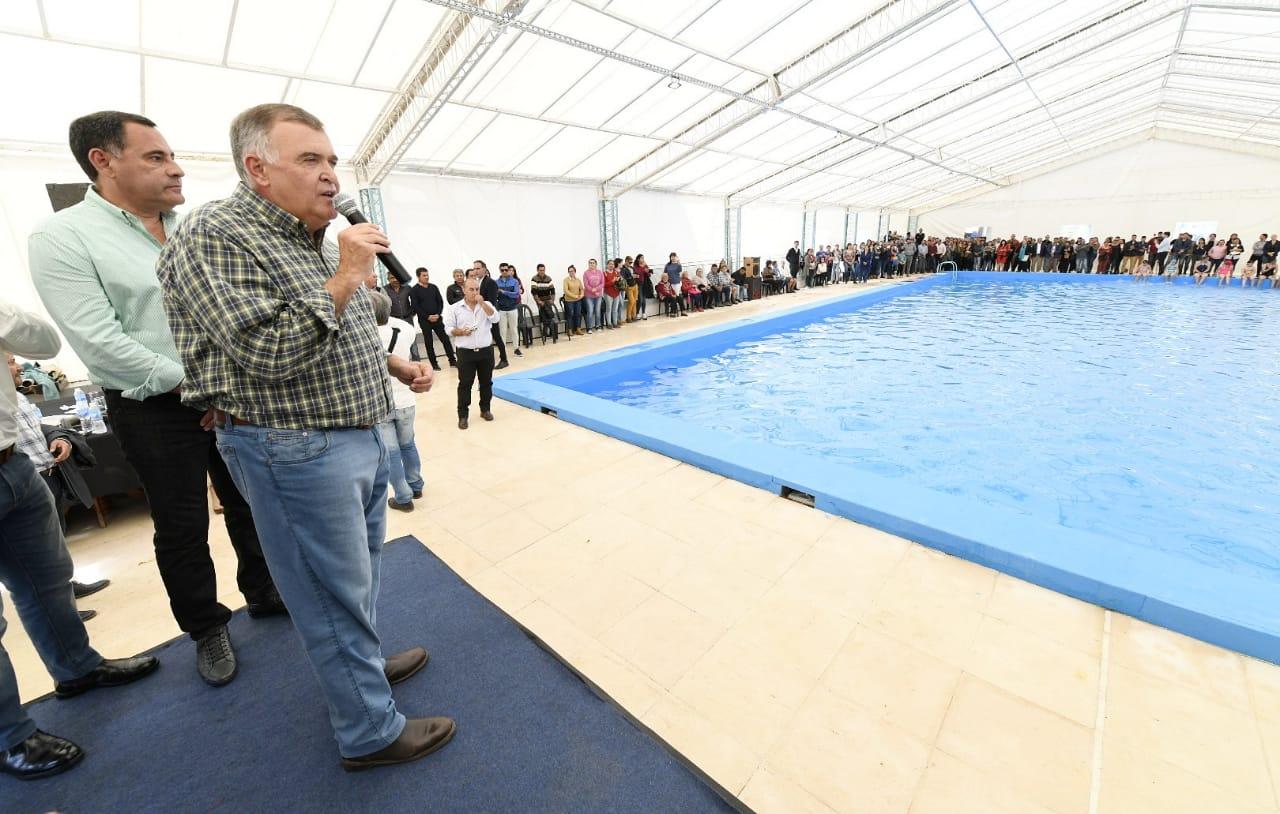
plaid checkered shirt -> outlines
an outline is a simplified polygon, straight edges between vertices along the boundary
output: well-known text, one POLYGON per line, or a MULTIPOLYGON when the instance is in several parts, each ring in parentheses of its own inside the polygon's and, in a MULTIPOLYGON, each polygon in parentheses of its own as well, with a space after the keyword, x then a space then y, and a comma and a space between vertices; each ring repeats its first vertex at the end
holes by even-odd
POLYGON ((25 455, 39 472, 44 472, 56 466, 54 455, 50 451, 42 429, 39 416, 35 413, 33 405, 22 393, 17 393, 18 409, 17 414, 19 431, 16 443, 17 450, 25 455))
POLYGON ((323 240, 323 232, 313 233, 298 219, 241 184, 229 198, 197 207, 182 221, 163 249, 157 267, 169 324, 185 370, 182 401, 200 408, 215 407, 251 424, 288 429, 331 429, 372 425, 385 417, 393 407, 384 352, 380 344, 371 301, 363 286, 355 292, 339 319, 332 296, 323 285, 337 270, 338 247, 323 240))

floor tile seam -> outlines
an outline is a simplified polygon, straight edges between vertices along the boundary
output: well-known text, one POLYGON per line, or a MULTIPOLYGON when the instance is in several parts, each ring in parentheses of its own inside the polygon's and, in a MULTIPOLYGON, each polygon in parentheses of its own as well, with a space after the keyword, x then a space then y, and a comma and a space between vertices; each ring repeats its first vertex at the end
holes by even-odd
POLYGON ((1112 613, 1108 608, 1103 615, 1103 635, 1101 651, 1099 659, 1099 685, 1092 754, 1089 814, 1098 814, 1102 782, 1105 735, 1105 726, 1107 718, 1107 693, 1109 680, 1112 613))

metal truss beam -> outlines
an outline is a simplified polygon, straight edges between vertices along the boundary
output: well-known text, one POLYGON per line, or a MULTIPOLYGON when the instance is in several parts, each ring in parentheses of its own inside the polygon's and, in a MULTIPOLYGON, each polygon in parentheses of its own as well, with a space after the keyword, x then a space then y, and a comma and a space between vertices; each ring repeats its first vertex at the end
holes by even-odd
POLYGON ((1070 144, 1069 140, 1058 124, 1053 114, 1029 80, 1019 60, 1008 48, 992 26, 985 15, 974 0, 968 0, 970 6, 982 22, 997 44, 1007 57, 1028 91, 1036 101, 1057 130, 1064 143, 1070 144))
MULTIPOLYGON (((824 152, 837 152, 836 158, 818 168, 811 169, 798 179, 790 179, 765 189, 761 189, 740 201, 740 205, 745 205, 753 201, 769 197, 787 185, 801 182, 816 175, 833 171, 843 164, 856 159, 870 150, 860 150, 851 155, 839 155, 839 150, 842 145, 832 148, 826 148, 824 152)), ((1019 130, 1006 126, 1027 114, 1024 110, 1007 117, 992 122, 983 130, 999 134, 989 142, 983 142, 981 146, 1019 137, 1019 130)), ((1102 83, 1109 82, 1164 59, 1164 56, 1159 56, 1137 67, 1131 66, 1103 80, 1102 83)), ((1088 89, 1078 89, 1052 99, 1051 104, 1058 105, 1082 93, 1088 89)), ((911 187, 897 180, 885 181, 878 179, 863 179, 876 181, 875 189, 885 186, 894 185, 911 187)), ((1083 107, 1096 106, 1096 101, 1089 101, 1064 112, 1067 116, 1083 107)), ((964 140, 959 139, 954 142, 943 144, 941 149, 946 149, 964 140)), ((1055 68, 1076 57, 1072 56, 1055 68)), ((1120 93, 1132 88, 1126 86, 1120 93)), ((936 191, 924 187, 923 191, 936 191)), ((751 186, 756 186, 762 182, 757 182, 751 186)), ((744 190, 739 190, 735 195, 739 194, 744 190)), ((984 185, 977 188, 985 189, 984 185)))
POLYGON ((758 104, 727 103, 609 178, 606 183, 619 185, 621 194, 654 178, 696 155, 698 150, 753 120, 766 111, 772 110, 839 133, 848 139, 887 146, 885 141, 864 133, 856 134, 800 114, 781 105, 788 100, 872 54, 958 5, 960 0, 893 0, 782 69, 769 80, 759 83, 748 92, 758 104), (695 142, 689 149, 678 146, 677 141, 695 142))
POLYGON ((378 185, 400 160, 509 25, 525 7, 527 0, 477 0, 494 6, 489 19, 459 11, 444 20, 419 61, 419 66, 385 105, 372 128, 362 141, 352 161, 362 182, 372 185, 378 185))
POLYGON ((1186 5, 1181 20, 1173 51, 1170 56, 1169 61, 1161 85, 1161 98, 1163 99, 1164 91, 1167 87, 1180 51, 1185 35, 1193 6, 1190 0, 1186 0, 1186 5))
MULTIPOLYGON (((943 116, 963 106, 973 99, 995 96, 1038 76, 1061 68, 1081 57, 1134 34, 1180 10, 1184 0, 1140 0, 1093 22, 1070 34, 1038 47, 1019 58, 1020 65, 1034 64, 1022 75, 1013 75, 1011 61, 973 80, 968 81, 885 121, 884 126, 895 125, 900 133, 909 132, 935 116, 943 116), (1098 27, 1104 27, 1105 37, 1090 43, 1088 48, 1061 47, 1077 36, 1091 36, 1098 27), (955 98, 957 103, 948 105, 945 110, 938 110, 936 106, 955 98), (1123 29, 1113 32, 1112 27, 1119 22, 1129 22, 1123 29)), ((832 169, 859 156, 864 150, 838 158, 818 170, 807 173, 800 179, 790 179, 765 191, 751 193, 740 203, 744 204, 771 196, 781 187, 832 169)), ((733 195, 739 195, 772 178, 782 176, 781 171, 736 191, 733 195)), ((846 142, 819 150, 820 154, 836 152, 850 142, 846 142)), ((1002 132, 998 126, 986 128, 992 132, 1002 132)), ((939 146, 944 151, 956 142, 939 146)))
MULTIPOLYGON (((1035 168, 1011 177, 1011 184, 1018 184, 1059 169, 1074 165, 1080 161, 1106 154, 1118 149, 1152 139, 1157 128, 1147 128, 1136 133, 1120 136, 1090 147, 1083 151, 1051 161, 1035 168)), ((956 193, 948 197, 927 202, 912 207, 911 212, 917 216, 960 203, 986 193, 990 190, 978 189, 968 189, 956 193)))

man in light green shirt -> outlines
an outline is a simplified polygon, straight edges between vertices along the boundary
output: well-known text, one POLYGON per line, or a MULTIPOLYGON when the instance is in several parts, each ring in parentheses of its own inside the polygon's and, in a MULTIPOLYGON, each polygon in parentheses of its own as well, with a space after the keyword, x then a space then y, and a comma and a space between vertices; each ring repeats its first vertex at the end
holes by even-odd
POLYGON ((70 128, 71 152, 93 183, 82 202, 54 214, 34 229, 29 240, 29 262, 35 288, 68 342, 87 367, 91 379, 103 387, 115 434, 147 493, 155 529, 156 560, 176 621, 197 643, 197 669, 204 681, 218 687, 234 679, 238 666, 226 626, 232 613, 217 600, 216 575, 208 544, 207 480, 211 480, 224 509, 224 519, 239 562, 237 581, 253 617, 286 612, 264 561, 250 510, 216 450, 212 415, 183 405, 179 395, 185 376, 168 324, 155 267, 163 245, 176 226, 175 207, 183 202, 181 168, 153 122, 143 116, 104 110, 77 119, 70 128))

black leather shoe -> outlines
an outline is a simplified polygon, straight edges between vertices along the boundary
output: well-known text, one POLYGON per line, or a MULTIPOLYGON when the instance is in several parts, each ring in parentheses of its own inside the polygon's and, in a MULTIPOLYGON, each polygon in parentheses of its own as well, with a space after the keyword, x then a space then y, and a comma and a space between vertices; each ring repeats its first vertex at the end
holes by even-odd
POLYGON ((103 579, 88 584, 72 581, 73 590, 75 598, 83 598, 93 594, 105 588, 110 585, 110 579, 103 579))
POLYGON ((495 370, 501 370, 509 367, 509 362, 504 360, 499 363, 499 364, 495 366, 495 370))
POLYGON ((402 682, 415 675, 426 666, 429 656, 426 650, 420 647, 416 647, 390 656, 385 659, 384 672, 390 684, 394 685, 402 682))
POLYGON ((246 608, 249 616, 254 619, 280 615, 288 615, 288 611, 281 597, 273 586, 256 599, 248 602, 246 608))
POLYGON ((433 371, 440 371, 441 369, 439 365, 433 363, 431 367, 433 371))
POLYGON ((90 620, 96 617, 97 611, 93 609, 89 609, 85 610, 78 610, 78 614, 82 622, 90 620))
POLYGON ((158 660, 152 656, 136 656, 131 658, 121 659, 104 659, 102 663, 87 675, 70 681, 58 682, 55 686, 55 694, 57 698, 64 699, 74 697, 92 689, 119 686, 134 682, 154 672, 159 666, 158 660))
POLYGON ((82 749, 71 741, 38 730, 12 749, 0 751, 0 771, 25 780, 33 780, 58 774, 77 764, 84 756, 82 749))
POLYGON ((414 499, 420 499, 424 496, 422 490, 414 490, 412 494, 414 499))
POLYGON ((197 641, 197 668, 201 677, 206 683, 216 687, 223 686, 231 682, 238 672, 238 663, 231 642, 227 628, 223 626, 197 641))
POLYGON ((412 501, 402 504, 398 503, 393 497, 388 497, 388 507, 394 510, 405 512, 410 512, 414 510, 414 505, 412 501))
POLYGON ((466 430, 468 427, 468 419, 464 417, 459 419, 458 424, 458 428, 461 430, 466 430))
POLYGON ((443 717, 407 719, 405 727, 398 739, 386 747, 371 754, 355 758, 342 758, 342 767, 348 771, 357 771, 384 766, 406 763, 426 756, 446 745, 456 732, 456 725, 453 720, 443 717))
POLYGON ((482 411, 481 414, 482 419, 486 421, 493 421, 495 416, 489 411, 482 411))

